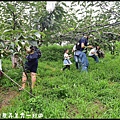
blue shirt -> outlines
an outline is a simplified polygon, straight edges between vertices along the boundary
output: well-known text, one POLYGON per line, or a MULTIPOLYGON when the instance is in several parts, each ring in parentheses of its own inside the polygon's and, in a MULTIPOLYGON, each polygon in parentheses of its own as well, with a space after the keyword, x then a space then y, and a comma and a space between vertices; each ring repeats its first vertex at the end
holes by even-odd
POLYGON ((83 42, 86 47, 88 43, 88 39, 83 36, 79 41, 80 45, 80 51, 83 51, 84 49, 85 48, 81 48, 81 45, 83 42))

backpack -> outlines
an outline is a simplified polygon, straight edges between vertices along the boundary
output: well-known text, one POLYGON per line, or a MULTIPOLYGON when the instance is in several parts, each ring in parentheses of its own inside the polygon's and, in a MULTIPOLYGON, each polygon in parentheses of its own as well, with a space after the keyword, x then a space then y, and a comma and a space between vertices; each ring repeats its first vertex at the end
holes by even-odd
POLYGON ((78 44, 77 42, 76 46, 76 50, 80 50, 81 47, 79 42, 78 44))

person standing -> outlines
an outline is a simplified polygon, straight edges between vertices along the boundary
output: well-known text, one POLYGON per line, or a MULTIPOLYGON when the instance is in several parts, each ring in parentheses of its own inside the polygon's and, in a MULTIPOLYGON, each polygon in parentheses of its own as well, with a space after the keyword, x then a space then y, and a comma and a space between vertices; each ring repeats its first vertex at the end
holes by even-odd
POLYGON ((81 65, 81 61, 79 56, 80 52, 79 48, 80 50, 79 45, 79 43, 76 43, 73 47, 72 52, 74 53, 74 57, 76 69, 79 69, 81 65))
POLYGON ((71 56, 72 57, 71 53, 69 56, 68 52, 69 54, 69 50, 67 49, 66 48, 64 52, 64 56, 63 65, 66 66, 62 69, 60 69, 64 71, 66 69, 70 70, 70 66, 72 63, 70 60, 71 56))
POLYGON ((36 79, 37 70, 38 66, 38 59, 39 59, 38 55, 33 46, 31 46, 31 47, 26 49, 26 51, 28 55, 26 57, 27 62, 26 60, 25 62, 24 69, 22 77, 22 87, 18 89, 20 90, 18 91, 24 90, 27 78, 27 75, 25 74, 30 73, 31 77, 31 88, 33 89, 35 85, 36 79))
POLYGON ((81 60, 81 62, 82 70, 80 71, 88 71, 88 69, 89 63, 86 55, 87 51, 87 48, 93 48, 93 46, 89 45, 88 44, 88 40, 90 37, 91 36, 87 34, 83 34, 82 38, 79 40, 80 47, 79 51, 80 49, 80 53, 79 56, 81 60))
POLYGON ((2 70, 2 64, 1 53, 0 54, 0 79, 3 75, 2 70))
POLYGON ((97 52, 101 49, 99 48, 101 47, 97 46, 93 48, 92 48, 89 53, 89 56, 93 58, 97 64, 99 61, 97 52))

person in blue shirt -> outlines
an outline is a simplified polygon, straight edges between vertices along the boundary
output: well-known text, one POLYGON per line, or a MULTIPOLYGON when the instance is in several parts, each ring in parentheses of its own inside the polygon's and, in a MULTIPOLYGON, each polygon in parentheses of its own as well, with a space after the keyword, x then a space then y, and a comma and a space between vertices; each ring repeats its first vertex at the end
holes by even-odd
POLYGON ((80 47, 79 58, 80 56, 82 70, 80 71, 88 71, 88 69, 89 63, 86 55, 87 51, 87 48, 93 48, 93 46, 92 45, 88 45, 88 40, 90 37, 91 36, 87 34, 83 34, 82 38, 79 40, 80 47))

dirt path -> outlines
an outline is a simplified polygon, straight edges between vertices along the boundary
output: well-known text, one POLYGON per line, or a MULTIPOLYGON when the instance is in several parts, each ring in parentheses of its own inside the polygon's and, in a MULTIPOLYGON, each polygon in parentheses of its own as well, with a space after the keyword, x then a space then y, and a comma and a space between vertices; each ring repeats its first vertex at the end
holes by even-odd
POLYGON ((10 104, 10 100, 18 95, 18 92, 16 91, 14 91, 9 88, 7 89, 0 87, 0 110, 1 112, 2 108, 10 104))

